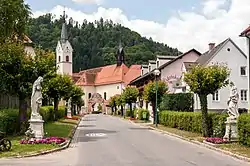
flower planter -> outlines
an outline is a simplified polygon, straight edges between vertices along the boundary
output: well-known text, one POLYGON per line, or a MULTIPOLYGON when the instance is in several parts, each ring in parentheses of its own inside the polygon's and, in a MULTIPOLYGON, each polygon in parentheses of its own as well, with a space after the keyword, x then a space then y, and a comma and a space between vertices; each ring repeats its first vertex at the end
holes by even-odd
POLYGON ((203 141, 213 144, 217 145, 215 144, 224 144, 229 142, 222 139, 224 138, 213 137, 215 138, 207 138, 203 141))
POLYGON ((65 142, 66 140, 65 138, 57 137, 47 137, 49 138, 39 139, 33 139, 25 140, 27 139, 20 140, 20 144, 61 144, 65 142))

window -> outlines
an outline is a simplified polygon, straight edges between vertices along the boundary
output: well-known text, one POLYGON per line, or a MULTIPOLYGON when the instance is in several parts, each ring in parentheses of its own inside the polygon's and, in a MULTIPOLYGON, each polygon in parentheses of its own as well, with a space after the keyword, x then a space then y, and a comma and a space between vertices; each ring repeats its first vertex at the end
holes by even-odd
POLYGON ((240 93, 241 101, 247 101, 247 90, 241 90, 240 93))
POLYGON ((212 100, 215 101, 219 101, 219 92, 217 90, 212 96, 212 100))
POLYGON ((159 66, 159 61, 157 61, 157 69, 159 66))
POLYGON ((149 66, 149 73, 151 70, 151 66, 149 66))
POLYGON ((106 101, 107 96, 106 92, 104 92, 104 98, 106 101))
POLYGON ((241 76, 246 76, 247 72, 246 74, 246 66, 242 66, 241 68, 240 66, 240 72, 241 76))
POLYGON ((117 86, 117 89, 119 89, 119 86, 117 86))
POLYGON ((66 62, 69 62, 69 56, 66 56, 66 62))
POLYGON ((91 93, 89 93, 88 96, 89 100, 91 97, 91 93))
POLYGON ((61 56, 59 56, 59 62, 61 62, 61 56))
POLYGON ((141 69, 141 75, 145 74, 143 73, 143 69, 141 69))

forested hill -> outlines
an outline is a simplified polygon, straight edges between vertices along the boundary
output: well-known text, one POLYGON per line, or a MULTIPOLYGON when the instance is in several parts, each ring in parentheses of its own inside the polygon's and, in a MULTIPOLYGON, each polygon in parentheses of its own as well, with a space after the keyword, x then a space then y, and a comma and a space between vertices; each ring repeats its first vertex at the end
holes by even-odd
MULTIPOLYGON (((173 49, 166 45, 161 43, 155 42, 151 39, 147 39, 140 36, 140 34, 118 24, 114 24, 111 20, 106 20, 101 19, 93 23, 89 23, 86 19, 81 26, 70 17, 68 27, 67 25, 69 40, 73 46, 74 52, 73 58, 74 68, 74 72, 81 70, 115 63, 115 56, 119 42, 120 40, 125 50, 125 60, 127 65, 136 64, 142 64, 146 63, 150 60, 154 59, 156 55, 171 55, 175 56, 181 53, 177 49, 173 49)), ((58 39, 60 38, 61 26, 63 22, 62 16, 60 19, 54 20, 52 14, 47 14, 36 18, 32 18, 29 22, 27 33, 33 42, 44 49, 49 49, 55 51, 58 39)))

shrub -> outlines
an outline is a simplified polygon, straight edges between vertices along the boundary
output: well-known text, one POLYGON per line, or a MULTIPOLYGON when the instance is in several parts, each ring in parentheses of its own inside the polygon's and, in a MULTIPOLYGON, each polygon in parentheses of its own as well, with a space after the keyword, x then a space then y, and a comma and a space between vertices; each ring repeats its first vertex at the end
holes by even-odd
POLYGON ((193 112, 193 101, 194 103, 193 94, 191 93, 180 93, 176 94, 165 94, 159 108, 161 110, 170 110, 174 111, 189 112, 193 112))
POLYGON ((18 125, 18 111, 19 113, 18 109, 1 109, 0 112, 0 129, 2 132, 6 132, 6 134, 11 134, 15 133, 18 125))
MULTIPOLYGON (((149 115, 150 115, 148 110, 140 108, 138 109, 136 109, 135 113, 136 115, 137 110, 138 112, 138 119, 141 120, 149 120, 149 115), (146 119, 143 119, 143 114, 146 113, 146 119)), ((137 116, 135 116, 135 117, 136 117, 137 116)))
POLYGON ((248 114, 243 114, 239 116, 237 126, 238 124, 238 129, 239 143, 243 145, 250 146, 250 115, 248 114))
MULTIPOLYGON (((202 133, 202 116, 200 112, 183 112, 165 111, 161 111, 159 115, 159 123, 166 126, 173 128, 178 128, 176 129, 183 130, 198 133, 202 133)), ((225 123, 227 115, 223 114, 209 113, 208 118, 210 133, 215 136, 217 137, 221 137, 224 135, 225 131, 225 123)))

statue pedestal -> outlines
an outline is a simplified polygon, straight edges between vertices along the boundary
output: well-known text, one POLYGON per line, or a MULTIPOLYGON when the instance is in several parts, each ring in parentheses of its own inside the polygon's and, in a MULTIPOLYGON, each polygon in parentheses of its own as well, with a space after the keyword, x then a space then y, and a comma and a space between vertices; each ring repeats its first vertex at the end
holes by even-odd
POLYGON ((238 137, 237 124, 237 119, 233 119, 229 117, 228 116, 226 123, 225 121, 226 127, 226 129, 225 134, 223 138, 223 140, 228 141, 238 141, 238 137))
POLYGON ((71 111, 72 110, 68 110, 67 113, 67 118, 72 118, 71 111))
POLYGON ((38 139, 42 139, 44 136, 44 126, 43 128, 44 121, 40 119, 30 119, 29 121, 31 130, 33 131, 34 135, 35 138, 38 139))

